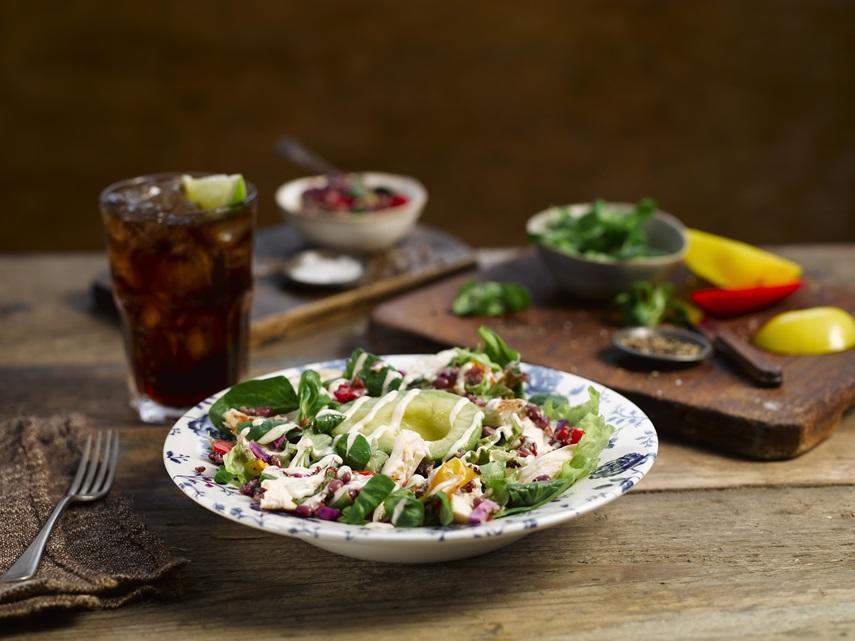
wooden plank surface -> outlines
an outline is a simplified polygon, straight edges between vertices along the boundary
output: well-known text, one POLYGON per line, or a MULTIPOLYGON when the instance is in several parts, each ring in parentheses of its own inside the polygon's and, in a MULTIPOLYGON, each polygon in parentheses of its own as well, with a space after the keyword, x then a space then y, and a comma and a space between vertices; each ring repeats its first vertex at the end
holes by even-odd
MULTIPOLYGON (((838 424, 843 412, 855 403, 855 350, 820 356, 790 356, 768 355, 769 360, 782 366, 785 384, 775 388, 758 387, 719 355, 691 367, 656 367, 628 359, 611 345, 613 331, 618 327, 613 310, 606 307, 595 308, 571 299, 563 293, 538 256, 528 254, 476 274, 459 275, 386 302, 375 309, 372 318, 378 340, 399 333, 406 342, 421 338, 432 343, 434 348, 473 343, 482 317, 461 318, 451 313, 450 305, 462 283, 471 279, 521 282, 532 292, 532 308, 506 317, 488 319, 489 325, 528 360, 596 380, 628 396, 668 432, 699 443, 761 459, 793 458, 827 438, 838 424)), ((837 286, 811 276, 798 292, 770 310, 719 323, 745 344, 764 321, 780 311, 833 304, 855 313, 855 290, 837 286)))
MULTIPOLYGON (((855 414, 850 414, 830 439, 797 460, 761 464, 663 440, 656 466, 636 491, 599 511, 481 558, 434 566, 398 567, 342 559, 296 541, 241 527, 196 507, 174 487, 163 471, 160 452, 167 428, 140 425, 126 405, 125 368, 118 331, 87 310, 86 286, 99 261, 97 255, 0 257, 0 333, 0 410, 5 416, 21 411, 42 414, 75 410, 84 412, 97 427, 119 427, 124 445, 116 489, 129 495, 151 529, 192 560, 182 574, 184 594, 177 602, 144 602, 113 611, 50 615, 0 626, 5 636, 24 639, 262 639, 266 638, 395 639, 618 639, 843 638, 855 628, 855 512, 855 414)), ((366 345, 366 318, 356 317, 319 326, 316 331, 252 350, 252 370, 257 373, 306 361, 344 355, 357 345, 366 345)), ((817 249, 812 266, 825 261, 845 274, 844 255, 817 249)))

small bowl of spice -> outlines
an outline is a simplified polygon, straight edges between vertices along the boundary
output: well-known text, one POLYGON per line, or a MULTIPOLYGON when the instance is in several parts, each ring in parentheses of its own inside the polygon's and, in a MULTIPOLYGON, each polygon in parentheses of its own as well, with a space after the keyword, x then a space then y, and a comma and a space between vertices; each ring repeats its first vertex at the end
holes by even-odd
POLYGON ((615 332, 612 342, 615 348, 632 357, 651 361, 687 364, 703 361, 712 353, 712 345, 704 336, 692 331, 674 327, 649 328, 645 327, 630 327, 615 332))

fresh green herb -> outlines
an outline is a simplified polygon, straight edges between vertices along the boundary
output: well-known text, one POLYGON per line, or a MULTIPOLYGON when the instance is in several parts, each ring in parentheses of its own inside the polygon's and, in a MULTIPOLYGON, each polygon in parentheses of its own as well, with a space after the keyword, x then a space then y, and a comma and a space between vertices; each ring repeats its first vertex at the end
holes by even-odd
POLYGON ((465 283, 461 286, 452 305, 452 313, 461 316, 477 315, 484 316, 499 316, 527 309, 530 305, 530 293, 523 285, 511 282, 497 282, 493 281, 479 282, 473 280, 465 283))
POLYGON ((483 352, 489 357, 491 361, 502 367, 506 367, 512 363, 518 362, 520 358, 519 352, 513 350, 494 332, 488 327, 483 325, 478 329, 478 334, 484 342, 483 352))
POLYGON ((227 432, 224 422, 224 415, 229 409, 269 407, 274 414, 283 414, 297 409, 298 405, 297 395, 288 379, 284 375, 265 379, 247 381, 234 386, 214 403, 209 411, 210 420, 221 432, 227 432))
POLYGON ((668 283, 656 284, 646 281, 633 282, 629 291, 618 294, 614 302, 621 314, 623 324, 627 326, 637 326, 654 327, 664 322, 685 325, 689 324, 689 320, 686 303, 674 297, 672 285, 668 283))
POLYGON ((338 405, 335 401, 331 399, 323 388, 318 373, 314 370, 309 369, 302 372, 299 383, 298 390, 298 413, 297 420, 300 425, 308 425, 319 410, 332 405, 338 405))
POLYGON ((372 450, 367 438, 361 434, 357 434, 349 445, 350 440, 347 434, 338 438, 334 447, 335 451, 343 460, 344 464, 358 470, 366 469, 371 457, 372 450))
POLYGON ((384 511, 390 518, 390 522, 397 527, 419 527, 424 523, 425 513, 424 505, 418 500, 413 492, 407 489, 402 489, 393 492, 384 500, 384 511))
POLYGON ((328 434, 332 432, 345 418, 344 414, 338 411, 334 412, 331 411, 320 416, 316 415, 312 420, 310 426, 313 429, 318 432, 328 434))
POLYGON ((626 260, 638 257, 655 255, 662 253, 648 245, 644 227, 644 223, 654 215, 657 207, 654 200, 646 198, 639 201, 631 212, 621 213, 610 209, 603 200, 594 200, 589 211, 580 216, 573 216, 567 208, 561 209, 542 234, 532 235, 533 240, 571 254, 584 256, 626 260))
POLYGON ((376 355, 368 353, 363 348, 357 348, 350 356, 343 376, 351 381, 360 377, 369 396, 379 396, 387 392, 399 389, 401 385, 403 378, 394 367, 384 362, 376 355), (356 372, 356 364, 360 364, 359 370, 356 372))
POLYGON ((429 524, 447 526, 453 522, 453 514, 450 503, 450 500, 445 492, 441 491, 422 499, 425 503, 426 512, 425 513, 425 522, 429 524))
MULTIPOLYGON (((250 429, 246 436, 247 440, 252 441, 257 441, 275 427, 287 423, 288 421, 284 419, 266 419, 255 426, 250 422, 249 424, 250 429)), ((240 432, 244 426, 243 424, 238 424, 238 431, 240 432)))
POLYGON ((394 489, 394 482, 388 477, 382 474, 372 476, 357 496, 352 505, 344 509, 339 520, 351 524, 357 525, 365 523, 368 517, 386 498, 394 489))

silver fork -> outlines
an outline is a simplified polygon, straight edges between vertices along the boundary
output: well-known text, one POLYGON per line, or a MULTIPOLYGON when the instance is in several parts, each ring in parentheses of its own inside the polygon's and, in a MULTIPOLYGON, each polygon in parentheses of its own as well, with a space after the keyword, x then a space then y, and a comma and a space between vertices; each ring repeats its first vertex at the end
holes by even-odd
POLYGON ((93 439, 91 435, 87 439, 76 474, 66 494, 56 505, 47 521, 30 545, 24 551, 20 557, 0 579, 0 582, 11 582, 29 579, 35 574, 43 554, 45 546, 55 524, 66 507, 72 502, 89 502, 97 500, 106 495, 114 481, 118 457, 118 435, 108 429, 103 439, 103 432, 98 432, 93 449, 93 439))

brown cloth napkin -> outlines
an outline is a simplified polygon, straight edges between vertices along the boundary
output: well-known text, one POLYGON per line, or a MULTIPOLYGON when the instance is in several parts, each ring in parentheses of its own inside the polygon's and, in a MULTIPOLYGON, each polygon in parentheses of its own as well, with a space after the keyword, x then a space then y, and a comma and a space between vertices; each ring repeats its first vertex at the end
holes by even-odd
MULTIPOLYGON (((146 530, 142 520, 131 511, 128 500, 116 492, 115 487, 105 498, 92 503, 71 505, 60 518, 47 545, 39 570, 33 579, 17 583, 0 583, 0 618, 26 615, 50 608, 114 608, 140 596, 173 593, 177 585, 169 573, 188 561, 174 556, 161 540, 146 530)), ((0 575, 10 567, 41 528, 57 501, 64 495, 77 468, 81 445, 88 431, 81 416, 42 418, 26 417, 0 422, 0 575)))

